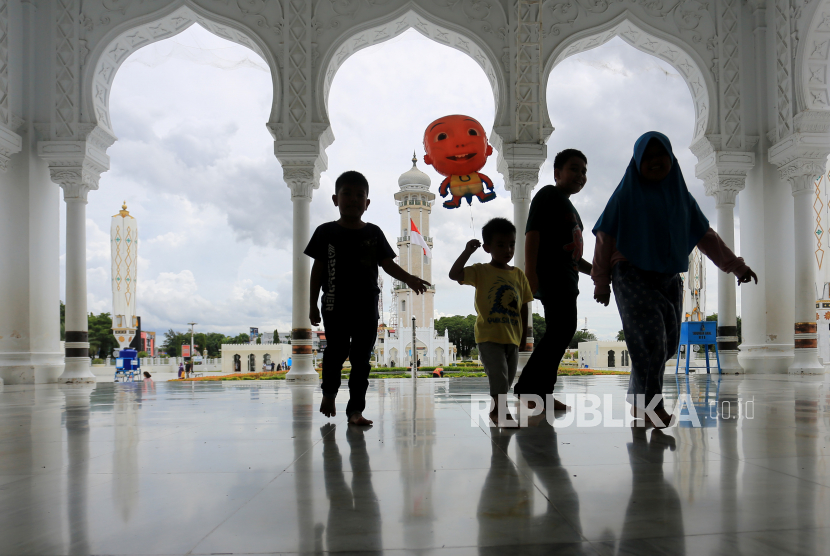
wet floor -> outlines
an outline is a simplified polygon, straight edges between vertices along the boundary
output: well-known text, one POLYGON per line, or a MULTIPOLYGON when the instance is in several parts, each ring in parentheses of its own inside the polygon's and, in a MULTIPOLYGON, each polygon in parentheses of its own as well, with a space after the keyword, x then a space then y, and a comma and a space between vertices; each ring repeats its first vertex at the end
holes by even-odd
POLYGON ((367 430, 347 426, 344 412, 348 391, 340 391, 336 419, 319 415, 320 387, 292 386, 281 381, 247 382, 8 386, 0 391, 0 554, 245 554, 345 552, 399 554, 470 554, 701 555, 830 554, 830 378, 775 376, 694 376, 688 381, 667 375, 664 391, 671 406, 684 395, 681 425, 661 431, 632 427, 624 420, 627 376, 560 378, 557 395, 574 406, 574 411, 521 429, 492 427, 480 416, 484 405, 476 400, 488 391, 486 379, 371 380, 365 415, 376 423, 367 430))

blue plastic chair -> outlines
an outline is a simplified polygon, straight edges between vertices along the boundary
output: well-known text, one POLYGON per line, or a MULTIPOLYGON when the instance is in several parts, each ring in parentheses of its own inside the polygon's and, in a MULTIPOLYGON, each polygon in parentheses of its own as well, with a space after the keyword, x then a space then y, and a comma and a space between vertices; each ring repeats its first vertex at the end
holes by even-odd
MULTIPOLYGON (((708 347, 714 344, 718 373, 722 374, 719 361, 719 355, 717 345, 717 322, 713 321, 690 322, 681 322, 681 331, 677 354, 676 375, 679 371, 679 366, 681 346, 686 345, 686 364, 685 369, 687 374, 689 373, 692 350, 691 345, 703 345, 705 350, 707 375, 710 373, 710 364, 708 347)), ((701 366, 690 368, 703 368, 701 366)))

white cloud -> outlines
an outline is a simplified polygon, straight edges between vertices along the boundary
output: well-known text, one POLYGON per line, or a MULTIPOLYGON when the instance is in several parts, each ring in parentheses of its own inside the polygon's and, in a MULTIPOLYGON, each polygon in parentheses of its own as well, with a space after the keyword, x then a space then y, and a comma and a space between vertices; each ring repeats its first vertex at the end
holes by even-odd
MULTIPOLYGON (((110 148, 111 170, 102 176, 100 190, 90 193, 87 214, 90 310, 110 310, 109 281, 99 270, 109 271, 108 221, 125 199, 139 226, 139 312, 147 329, 185 329, 187 321, 199 321, 201 329, 237 333, 250 327, 290 329, 291 293, 292 204, 266 126, 271 110, 273 81, 254 54, 194 26, 174 39, 183 48, 158 43, 157 50, 142 49, 123 66, 115 78, 110 102, 113 125, 119 140, 110 148)), ((494 120, 494 101, 489 83, 477 63, 461 52, 439 45, 410 30, 394 40, 361 51, 344 62, 332 84, 328 107, 335 142, 326 150, 330 164, 311 205, 312 227, 339 216, 330 199, 337 174, 354 168, 368 175, 372 204, 365 218, 379 225, 393 242, 398 233, 399 219, 392 197, 400 174, 409 169, 412 150, 422 157, 422 130, 435 118, 448 113, 469 113, 490 130, 494 120)), ((688 184, 704 211, 714 223, 714 204, 694 177, 694 158, 688 149, 695 117, 688 88, 673 68, 616 40, 559 64, 551 74, 546 96, 555 131, 548 142, 549 160, 562 148, 577 147, 589 157, 589 183, 573 200, 590 230, 627 166, 635 139, 646 130, 659 129, 671 138, 688 184)), ((433 277, 437 285, 435 308, 438 314, 473 314, 473 292, 447 279, 448 269, 470 237, 480 237, 480 228, 490 217, 514 214, 493 156, 483 170, 495 181, 497 200, 449 211, 437 204, 432 213, 430 234, 435 238, 433 277)), ((590 279, 582 277, 579 307, 580 327, 584 316, 601 337, 613 337, 621 326, 615 307, 601 307, 592 301, 590 279)), ((542 169, 539 186, 554 181, 550 160, 542 169)), ((709 308, 714 308, 716 274, 709 273, 709 308)), ((435 192, 441 177, 421 161, 418 166, 432 177, 435 192)), ((586 259, 593 255, 593 235, 586 232, 586 259)), ((389 280, 386 276, 385 307, 389 307, 389 280)), ((472 261, 486 260, 480 251, 472 261)))

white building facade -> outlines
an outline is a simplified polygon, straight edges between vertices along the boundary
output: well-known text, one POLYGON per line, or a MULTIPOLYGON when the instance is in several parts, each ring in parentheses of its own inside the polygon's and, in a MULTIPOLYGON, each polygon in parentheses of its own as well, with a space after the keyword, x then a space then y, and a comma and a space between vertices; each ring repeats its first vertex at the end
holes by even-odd
MULTIPOLYGON (((491 84, 495 101, 495 123, 489 137, 498 153, 498 167, 514 206, 513 222, 521 230, 557 115, 545 102, 549 73, 559 62, 616 37, 672 65, 688 84, 696 114, 691 149, 699 161, 695 171, 718 206, 715 228, 728 245, 734 246, 736 198, 740 195, 740 253, 758 274, 761 284, 742 287, 743 344, 737 357, 741 369, 754 373, 823 373, 817 351, 814 182, 824 171, 830 147, 830 93, 829 88, 830 0, 720 0, 659 3, 630 0, 584 4, 567 0, 365 2, 293 0, 253 1, 224 0, 0 0, 0 251, 0 377, 11 383, 94 381, 88 358, 85 211, 88 193, 97 189, 109 166, 108 149, 117 139, 109 111, 109 92, 118 69, 135 50, 177 34, 194 24, 253 50, 267 62, 273 78, 273 106, 267 123, 293 206, 293 268, 292 348, 295 364, 289 380, 318 380, 313 368, 309 314, 309 260, 301 254, 310 237, 309 207, 327 163, 325 152, 338 131, 330 127, 327 105, 330 86, 339 67, 356 51, 390 39, 411 28, 433 40, 466 53, 479 64, 491 84), (59 234, 61 191, 66 207, 66 352, 59 350, 59 234)), ((718 273, 718 335, 724 352, 737 347, 735 278, 718 273)), ((523 237, 520 233, 515 264, 523 267, 523 237)))

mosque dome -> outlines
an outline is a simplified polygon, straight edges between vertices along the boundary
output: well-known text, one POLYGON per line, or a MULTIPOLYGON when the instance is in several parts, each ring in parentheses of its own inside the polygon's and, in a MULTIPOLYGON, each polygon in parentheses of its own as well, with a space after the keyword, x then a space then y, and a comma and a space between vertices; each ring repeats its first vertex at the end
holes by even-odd
POLYGON ((414 153, 412 160, 413 165, 411 169, 401 175, 398 180, 399 186, 402 188, 406 186, 420 186, 428 189, 431 184, 431 180, 429 176, 417 168, 417 159, 414 153))

